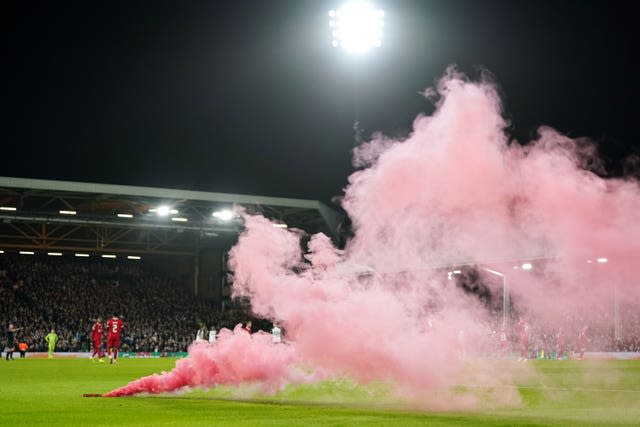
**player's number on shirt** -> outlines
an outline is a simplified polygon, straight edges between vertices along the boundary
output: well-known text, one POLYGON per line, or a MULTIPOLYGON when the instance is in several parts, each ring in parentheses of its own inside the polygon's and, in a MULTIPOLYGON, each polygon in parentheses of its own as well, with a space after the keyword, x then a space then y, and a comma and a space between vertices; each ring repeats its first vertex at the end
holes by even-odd
POLYGON ((113 323, 112 326, 112 331, 113 333, 117 333, 118 331, 118 325, 117 323, 113 323))

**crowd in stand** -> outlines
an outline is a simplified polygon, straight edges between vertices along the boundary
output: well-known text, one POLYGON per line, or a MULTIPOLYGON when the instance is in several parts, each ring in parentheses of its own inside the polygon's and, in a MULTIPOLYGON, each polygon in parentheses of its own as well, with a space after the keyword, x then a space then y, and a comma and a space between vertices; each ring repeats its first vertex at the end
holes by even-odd
POLYGON ((620 312, 619 318, 620 316, 621 335, 615 342, 616 351, 633 351, 640 352, 640 308, 637 306, 630 305, 628 306, 623 306, 620 312))
POLYGON ((21 328, 15 340, 26 342, 32 351, 45 351, 45 336, 53 327, 59 336, 57 351, 83 351, 89 348, 91 324, 100 316, 105 320, 114 315, 122 316, 125 323, 125 331, 121 344, 121 351, 146 352, 158 351, 163 352, 185 351, 195 337, 195 333, 202 324, 210 328, 230 327, 245 320, 244 314, 228 310, 222 313, 210 302, 197 298, 174 278, 154 271, 140 263, 126 263, 85 260, 71 260, 34 257, 13 257, 5 255, 0 258, 0 320, 4 330, 10 322, 21 328))
MULTIPOLYGON (((575 352, 578 348, 578 336, 581 330, 586 327, 586 345, 587 351, 596 352, 612 352, 616 351, 635 352, 640 352, 640 313, 636 306, 621 310, 618 318, 619 326, 619 335, 616 340, 614 313, 597 313, 593 312, 588 315, 568 317, 559 324, 543 319, 532 318, 515 313, 509 316, 508 322, 509 326, 506 332, 513 349, 517 348, 520 331, 518 325, 520 319, 525 320, 528 325, 528 345, 530 353, 537 355, 555 353, 557 346, 558 334, 561 335, 566 351, 575 352)), ((492 313, 492 319, 490 327, 497 341, 499 332, 502 328, 503 317, 501 311, 497 310, 492 313)))
MULTIPOLYGON (((16 337, 17 342, 26 342, 32 351, 46 351, 46 344, 44 338, 51 329, 55 329, 59 337, 57 351, 85 351, 89 349, 90 330, 97 317, 102 317, 105 321, 113 315, 121 316, 125 324, 125 331, 121 344, 121 351, 144 352, 168 352, 185 351, 194 339, 196 331, 204 326, 209 329, 232 328, 238 323, 247 320, 246 309, 238 308, 219 311, 212 302, 197 298, 174 277, 156 271, 142 263, 33 257, 17 257, 4 254, 0 259, 0 324, 5 328, 12 322, 19 330, 16 337)), ((640 312, 633 306, 623 306, 619 312, 619 337, 615 339, 614 313, 592 314, 588 317, 567 319, 561 327, 568 351, 576 351, 578 331, 587 326, 587 351, 640 351, 640 312)), ((555 348, 559 325, 528 318, 530 350, 534 353, 551 353, 555 348)), ((510 327, 506 332, 514 348, 518 340, 518 314, 513 312, 509 321, 510 327)), ((493 310, 492 333, 497 337, 501 328, 502 316, 499 310, 493 310)))

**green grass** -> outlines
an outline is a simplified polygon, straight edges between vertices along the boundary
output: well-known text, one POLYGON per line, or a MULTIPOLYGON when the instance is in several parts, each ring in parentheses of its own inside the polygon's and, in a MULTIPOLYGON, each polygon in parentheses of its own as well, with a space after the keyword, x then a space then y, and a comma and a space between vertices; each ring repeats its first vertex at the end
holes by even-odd
MULTIPOLYGON (((460 397, 473 397, 477 403, 470 409, 453 411, 417 410, 413 404, 402 401, 390 394, 388 386, 383 384, 357 385, 345 379, 324 382, 317 385, 292 386, 274 396, 261 395, 251 386, 220 388, 206 391, 196 390, 178 395, 147 396, 107 399, 80 397, 84 393, 103 393, 147 374, 172 369, 175 359, 124 359, 116 366, 93 363, 86 359, 27 359, 10 362, 0 361, 0 425, 183 426, 197 425, 208 426, 415 426, 421 425, 444 426, 484 425, 493 426, 524 425, 530 426, 551 425, 640 425, 640 361, 572 362, 539 361, 528 363, 528 374, 520 379, 516 388, 507 384, 491 388, 475 387, 471 384, 460 385, 443 394, 432 393, 433 401, 441 403, 460 397), (518 398, 509 404, 496 400, 495 395, 506 391, 518 398)), ((504 364, 504 371, 516 367, 516 362, 490 361, 468 366, 468 370, 480 369, 488 364, 504 364)))

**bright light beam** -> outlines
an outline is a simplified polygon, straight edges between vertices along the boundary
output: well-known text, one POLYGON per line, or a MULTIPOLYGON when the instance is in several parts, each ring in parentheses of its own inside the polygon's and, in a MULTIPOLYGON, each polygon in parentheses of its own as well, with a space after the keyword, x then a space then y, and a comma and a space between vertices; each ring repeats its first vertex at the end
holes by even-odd
POLYGON ((332 45, 335 47, 340 47, 352 53, 364 53, 373 48, 380 47, 382 43, 382 29, 384 25, 384 11, 376 8, 369 2, 363 0, 361 1, 353 1, 344 5, 337 10, 331 10, 329 13, 330 20, 329 25, 332 29, 333 40, 332 45))
POLYGON ((234 213, 232 211, 228 210, 220 210, 222 211, 217 211, 212 213, 212 216, 216 218, 224 221, 228 221, 232 219, 234 217, 234 213))

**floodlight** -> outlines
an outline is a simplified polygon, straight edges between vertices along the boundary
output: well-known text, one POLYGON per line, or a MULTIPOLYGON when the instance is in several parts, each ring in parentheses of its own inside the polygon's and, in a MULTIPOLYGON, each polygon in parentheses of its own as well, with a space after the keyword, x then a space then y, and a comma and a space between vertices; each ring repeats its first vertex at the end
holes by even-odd
POLYGON ((116 257, 116 255, 110 254, 105 254, 101 255, 102 258, 106 258, 115 259, 116 257))
POLYGON ((171 220, 175 222, 187 222, 188 220, 187 218, 181 217, 172 217, 171 220))
POLYGON ((363 0, 357 0, 345 4, 336 11, 333 10, 329 12, 330 19, 329 26, 335 29, 332 31, 333 37, 332 45, 335 47, 339 46, 350 52, 357 53, 363 53, 373 48, 381 46, 384 11, 377 9, 370 2, 363 0))
POLYGON ((222 220, 227 221, 232 219, 234 215, 232 211, 228 210, 223 210, 219 211, 213 212, 212 216, 218 219, 222 220))
POLYGON ((600 263, 607 263, 608 261, 608 259, 603 257, 601 257, 597 259, 597 262, 600 263))
POLYGON ((50 256, 62 256, 63 254, 59 252, 48 252, 47 255, 50 256))
POLYGON ((461 270, 454 270, 453 273, 454 274, 458 275, 461 274, 461 270))
POLYGON ((119 213, 116 215, 120 218, 133 218, 133 215, 131 214, 127 214, 119 213))
POLYGON ((0 206, 0 210, 5 211, 16 211, 16 207, 2 206, 0 206))
POLYGON ((533 267, 534 266, 530 263, 523 263, 522 265, 522 269, 525 270, 531 270, 533 267))
POLYGON ((63 215, 76 215, 77 212, 72 210, 60 210, 59 213, 63 215))
POLYGON ((288 228, 287 224, 283 223, 274 223, 273 226, 277 228, 288 228))
POLYGON ((34 252, 32 251, 19 251, 19 254, 24 255, 34 255, 34 252))
POLYGON ((139 260, 142 258, 139 256, 127 256, 127 259, 134 260, 139 260))
POLYGON ((154 211, 156 212, 158 216, 168 216, 170 212, 170 208, 167 206, 160 206, 154 211))
POLYGON ((75 256, 78 257, 88 257, 91 255, 84 253, 75 253, 75 256))

